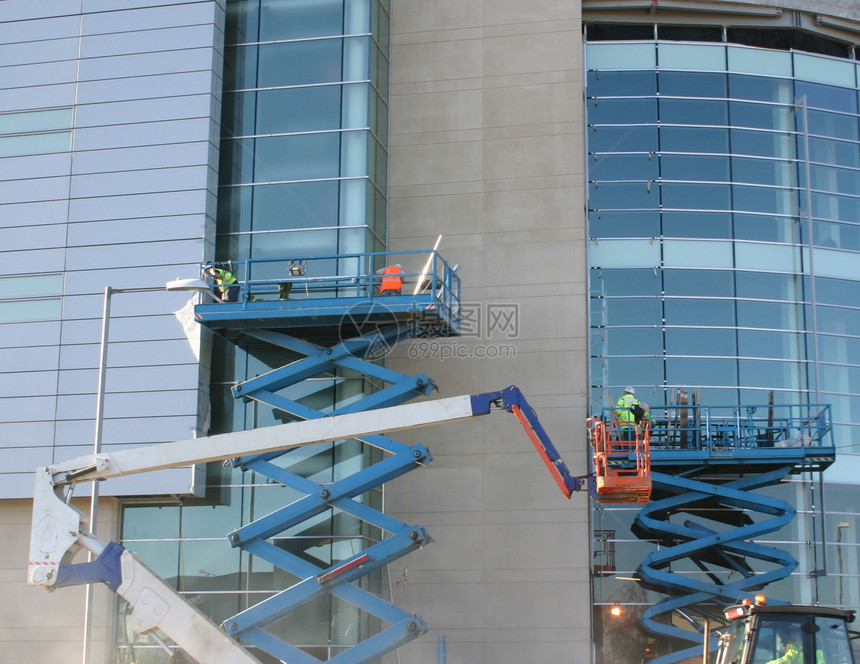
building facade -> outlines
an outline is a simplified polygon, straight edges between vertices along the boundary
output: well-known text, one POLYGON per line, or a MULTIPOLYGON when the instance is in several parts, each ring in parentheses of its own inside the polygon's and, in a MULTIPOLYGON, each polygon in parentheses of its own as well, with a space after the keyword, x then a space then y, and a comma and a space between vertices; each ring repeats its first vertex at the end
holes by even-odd
MULTIPOLYGON (((652 404, 670 403, 679 390, 697 393, 702 403, 813 403, 832 403, 840 458, 822 484, 806 475, 772 489, 798 507, 798 518, 772 539, 801 563, 773 596, 860 608, 852 446, 858 435, 858 214, 860 74, 852 49, 860 15, 851 3, 677 2, 668 10, 655 3, 369 0, 49 0, 8 0, 0 5, 0 212, 0 253, 0 358, 0 522, 6 547, 0 582, 10 599, 0 611, 0 641, 14 658, 45 662, 78 658, 84 635, 84 593, 77 587, 48 594, 24 584, 34 468, 90 452, 94 445, 101 325, 110 320, 102 445, 110 449, 279 424, 283 411, 232 398, 233 384, 293 361, 291 353, 263 345, 241 347, 176 320, 189 297, 159 290, 169 279, 197 276, 204 261, 242 261, 431 248, 441 234, 441 254, 460 269, 464 323, 460 338, 404 342, 385 359, 396 371, 430 374, 444 396, 522 387, 575 475, 589 472, 584 419, 630 384, 652 404), (117 289, 104 316, 105 286, 117 289)), ((583 493, 563 500, 513 417, 502 415, 403 434, 404 442, 428 444, 434 463, 390 483, 367 499, 398 519, 426 527, 435 542, 364 581, 366 588, 427 619, 431 631, 382 661, 565 662, 633 662, 671 648, 608 618, 608 606, 623 603, 628 618, 658 598, 628 579, 654 544, 629 533, 634 509, 593 507, 583 493)), ((218 622, 295 581, 225 542, 225 533, 295 499, 295 492, 241 469, 213 464, 103 484, 97 534, 129 548, 218 622)), ((97 587, 88 620, 86 664, 168 661, 155 640, 130 632, 127 606, 97 587)), ((277 629, 320 661, 336 656, 380 627, 352 607, 326 598, 277 629)), ((380 532, 330 512, 280 537, 278 546, 326 566, 380 538, 380 532)), ((289 397, 325 413, 374 389, 361 375, 334 372, 289 388, 289 397)), ((369 461, 367 448, 351 440, 290 458, 289 466, 306 477, 331 482, 369 461)), ((72 502, 86 512, 89 488, 79 487, 72 502)))

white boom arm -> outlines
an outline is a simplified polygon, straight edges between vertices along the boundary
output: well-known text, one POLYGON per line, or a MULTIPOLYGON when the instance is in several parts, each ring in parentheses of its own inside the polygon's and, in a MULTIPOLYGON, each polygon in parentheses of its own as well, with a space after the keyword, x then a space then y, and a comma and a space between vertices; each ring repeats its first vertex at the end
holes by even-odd
MULTIPOLYGON (((238 432, 81 457, 36 469, 28 580, 31 585, 49 588, 56 584, 61 570, 82 547, 100 556, 108 546, 83 531, 84 515, 66 502, 62 487, 78 482, 109 478, 191 464, 287 449, 312 444, 426 426, 471 418, 474 414, 470 395, 466 395, 238 432)), ((130 552, 122 550, 115 589, 133 608, 132 619, 135 631, 141 633, 159 628, 202 664, 260 664, 257 660, 201 612, 188 603, 130 552)))

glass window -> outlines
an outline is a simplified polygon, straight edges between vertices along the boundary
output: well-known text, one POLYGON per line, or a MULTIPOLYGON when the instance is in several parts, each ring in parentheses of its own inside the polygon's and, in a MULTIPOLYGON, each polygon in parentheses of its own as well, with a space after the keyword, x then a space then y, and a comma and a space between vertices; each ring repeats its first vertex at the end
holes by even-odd
POLYGON ((772 332, 756 330, 738 330, 738 354, 743 357, 752 357, 802 360, 806 359, 805 345, 806 339, 804 333, 794 332, 772 332))
MULTIPOLYGON (((860 152, 856 143, 810 137, 809 144, 810 160, 814 162, 818 162, 830 164, 837 164, 841 166, 860 168, 860 152)), ((799 149, 803 148, 802 141, 799 149)))
POLYGON ((666 355, 683 355, 698 356, 704 355, 733 356, 737 355, 735 331, 730 329, 678 328, 667 327, 665 331, 666 347, 666 355))
POLYGON ((658 62, 661 69, 723 70, 726 66, 726 58, 725 47, 721 45, 685 44, 661 42, 658 46, 658 62))
POLYGON ((803 280, 801 276, 792 274, 781 274, 770 272, 758 272, 736 271, 735 276, 738 298, 783 300, 790 301, 803 301, 803 280))
POLYGON ((298 180, 338 177, 340 173, 340 132, 329 133, 267 137, 256 139, 255 166, 255 182, 298 180))
POLYGON ((804 311, 801 304, 780 303, 753 301, 737 301, 737 314, 738 326, 767 329, 798 330, 805 329, 804 311))
POLYGON ((860 307, 860 298, 857 291, 857 282, 852 280, 824 278, 818 277, 815 282, 816 286, 816 296, 817 300, 820 304, 845 305, 856 307, 860 307))
POLYGON ((27 133, 71 128, 73 113, 71 108, 49 110, 7 113, 0 114, 0 134, 27 133))
POLYGON ((610 182, 589 182, 588 204, 591 209, 616 208, 656 208, 660 205, 656 186, 647 182, 623 183, 608 181, 610 182))
POLYGON ((17 135, 0 137, 0 157, 5 157, 65 152, 71 150, 71 131, 24 135, 17 135))
POLYGON ((734 209, 750 212, 771 212, 786 215, 797 215, 799 210, 798 197, 798 191, 792 189, 735 185, 731 187, 734 209))
POLYGON ((731 163, 733 181, 737 182, 778 186, 798 186, 798 176, 797 167, 794 162, 780 160, 733 157, 731 163))
POLYGON ((668 208, 675 208, 701 210, 728 210, 732 209, 731 195, 732 187, 727 184, 695 184, 668 182, 662 182, 661 187, 661 199, 662 205, 668 208))
POLYGON ((258 41, 259 15, 259 0, 226 3, 226 15, 225 38, 227 44, 244 43, 258 41))
POLYGON ((244 93, 257 95, 257 117, 256 134, 263 134, 337 129, 341 127, 341 86, 326 86, 271 90, 262 90, 256 93, 244 93))
POLYGON ((850 221, 856 222, 860 221, 860 199, 823 194, 817 192, 813 192, 812 197, 812 202, 813 216, 821 218, 850 221))
POLYGON ((659 213, 655 210, 636 210, 604 211, 590 210, 588 214, 589 225, 588 236, 601 238, 606 237, 654 237, 660 235, 659 222, 659 213))
POLYGON ((656 67, 656 46, 652 43, 613 44, 589 43, 587 47, 586 54, 589 70, 616 69, 629 68, 632 61, 642 68, 656 67))
MULTIPOLYGON (((224 57, 224 90, 228 91, 242 89, 253 88, 257 86, 257 68, 259 56, 259 48, 255 46, 236 46, 225 48, 224 57)), ((233 5, 238 3, 228 3, 233 5)))
POLYGON ((735 238, 771 242, 796 243, 800 241, 801 221, 796 217, 790 217, 771 215, 739 214, 734 214, 735 238))
MULTIPOLYGON (((624 385, 629 383, 643 385, 662 383, 663 377, 663 362, 661 358, 636 358, 614 357, 611 362, 606 362, 606 371, 602 374, 605 378, 605 384, 612 385, 624 385)), ((592 373, 599 377, 602 373, 592 373)))
POLYGON ((692 180, 722 182, 728 182, 730 178, 729 158, 724 156, 702 155, 685 155, 664 154, 660 155, 660 170, 663 178, 671 180, 692 180))
MULTIPOLYGON (((846 72, 850 71, 849 75, 850 81, 846 84, 852 87, 839 87, 799 80, 795 82, 795 97, 799 99, 806 96, 806 107, 811 108, 825 109, 853 113, 857 113, 857 100, 854 88, 854 78, 853 65, 847 62, 840 62, 816 58, 819 67, 814 78, 820 81, 826 79, 823 75, 828 67, 820 65, 827 63, 846 68, 846 72)), ((805 59, 802 55, 795 53, 796 63, 798 58, 805 59)))
POLYGON ((343 33, 343 0, 317 0, 310 2, 303 0, 263 0, 260 9, 260 41, 268 41, 323 36, 339 35, 343 33))
POLYGON ((656 298, 607 298, 603 303, 605 324, 609 326, 626 325, 653 325, 662 323, 662 308, 660 300, 656 298))
POLYGON ((720 238, 730 238, 732 234, 732 215, 727 212, 721 213, 717 212, 685 211, 678 212, 666 211, 662 213, 663 225, 663 235, 675 237, 720 238))
POLYGON ((593 126, 587 132, 588 152, 656 152, 657 146, 657 127, 637 127, 593 126))
POLYGON ((734 302, 730 300, 714 299, 679 299, 667 297, 665 301, 666 320, 678 325, 710 327, 724 327, 733 325, 735 319, 734 302))
POLYGON ((588 162, 590 179, 599 181, 608 180, 655 180, 659 177, 658 168, 658 161, 653 155, 643 154, 606 154, 600 153, 593 156, 588 162))
POLYGON ((793 129, 793 117, 792 108, 780 105, 732 101, 730 105, 730 117, 732 126, 741 127, 788 130, 793 129))
POLYGON ((631 296, 642 295, 659 295, 661 291, 661 281, 656 276, 653 269, 635 269, 615 270, 590 270, 591 292, 593 296, 627 295, 631 296))
MULTIPOLYGON (((729 74, 729 96, 733 99, 749 100, 793 104, 794 100, 791 80, 756 76, 729 74)), ((756 50, 752 52, 757 57, 767 56, 768 51, 756 50)), ((779 54, 783 58, 788 59, 788 54, 779 54)), ((788 76, 792 75, 789 68, 788 76)))
POLYGON ((732 297, 734 293, 734 286, 733 271, 708 270, 664 269, 662 273, 665 292, 667 296, 732 297))
POLYGON ((653 356, 661 354, 663 345, 662 329, 651 327, 647 328, 625 327, 610 327, 597 330, 600 340, 600 346, 592 346, 592 352, 602 355, 648 355, 653 356))
POLYGON ((656 72, 650 71, 589 71, 587 92, 590 97, 619 96, 652 96, 657 94, 656 72))
POLYGON ((727 241, 712 241, 704 242, 700 240, 673 240, 665 239, 663 243, 663 266, 670 267, 732 268, 733 264, 732 243, 727 241))
POLYGON ((796 362, 755 360, 740 360, 739 365, 739 383, 745 386, 767 388, 778 386, 783 389, 806 389, 806 374, 807 368, 802 364, 796 362))
POLYGON ((820 332, 836 334, 848 334, 852 336, 860 336, 860 309, 855 309, 839 308, 827 306, 819 306, 817 309, 817 316, 818 328, 820 332))
POLYGON ((253 230, 272 230, 338 226, 338 181, 311 182, 255 186, 253 206, 253 230))
POLYGON ((757 131, 742 129, 730 129, 732 150, 733 154, 775 157, 786 159, 795 159, 794 142, 793 136, 785 133, 757 131))
POLYGON ((260 45, 259 71, 257 87, 268 87, 333 82, 339 82, 342 77, 342 61, 343 39, 324 39, 320 40, 260 45))
POLYGON ((668 384, 682 386, 733 386, 738 384, 737 367, 737 361, 733 359, 703 358, 666 358, 666 380, 668 384))
POLYGON ((658 82, 660 95, 667 96, 690 97, 704 97, 723 98, 727 97, 727 77, 724 73, 678 72, 672 72, 660 71, 658 77, 658 82))
POLYGON ((858 140, 858 121, 856 115, 848 115, 811 110, 810 109, 807 113, 809 124, 809 133, 817 135, 845 139, 858 140))
POLYGON ((660 127, 660 147, 663 152, 671 152, 717 153, 721 154, 729 152, 729 131, 721 128, 699 127, 660 127))
POLYGON ((589 243, 589 249, 592 266, 609 268, 616 267, 634 268, 639 267, 651 267, 654 271, 660 262, 660 244, 649 240, 628 239, 624 240, 607 239, 599 242, 593 241, 589 243))
POLYGON ((0 298, 21 298, 58 295, 62 292, 63 274, 47 274, 41 275, 10 277, 0 277, 0 298))
POLYGON ((655 123, 657 119, 657 99, 647 99, 625 98, 621 99, 603 98, 593 98, 588 101, 586 109, 589 124, 638 124, 655 123))
POLYGON ((47 299, 8 301, 0 301, 0 322, 32 321, 43 320, 55 320, 61 318, 61 299, 47 299))
POLYGON ((812 164, 810 168, 812 188, 835 193, 854 194, 860 191, 860 171, 853 169, 849 169, 818 165, 812 164))
POLYGON ((711 125, 726 126, 728 122, 728 108, 725 101, 721 101, 690 99, 678 99, 660 98, 660 122, 665 123, 670 123, 696 125, 711 125))

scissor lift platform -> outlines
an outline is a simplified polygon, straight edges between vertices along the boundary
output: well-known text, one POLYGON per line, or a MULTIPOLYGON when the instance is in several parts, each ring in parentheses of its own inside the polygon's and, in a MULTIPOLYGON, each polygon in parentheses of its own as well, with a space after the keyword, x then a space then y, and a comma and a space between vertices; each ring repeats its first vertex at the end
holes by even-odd
POLYGON ((272 330, 324 344, 334 343, 393 326, 412 326, 410 337, 443 337, 458 336, 460 328, 460 281, 455 271, 435 252, 401 252, 395 253, 249 260, 234 266, 238 277, 236 302, 199 304, 195 308, 195 318, 199 323, 228 338, 239 339, 248 330, 272 330), (377 265, 393 264, 396 260, 404 265, 402 294, 384 296, 379 292, 380 278, 377 265))

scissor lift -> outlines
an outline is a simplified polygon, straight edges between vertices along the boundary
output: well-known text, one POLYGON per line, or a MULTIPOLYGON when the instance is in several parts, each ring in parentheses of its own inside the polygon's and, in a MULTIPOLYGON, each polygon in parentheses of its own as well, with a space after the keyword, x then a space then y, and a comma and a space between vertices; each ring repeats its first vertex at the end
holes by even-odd
MULTIPOLYGON (((268 344, 302 358, 238 384, 232 389, 235 399, 263 402, 293 419, 310 420, 392 406, 434 391, 435 383, 425 374, 410 376, 384 367, 379 361, 400 340, 431 336, 449 337, 459 334, 459 276, 436 252, 405 252, 249 260, 231 266, 240 277, 238 302, 197 305, 194 312, 198 322, 239 345, 268 344), (282 391, 310 378, 347 371, 357 373, 383 388, 324 413, 283 395, 282 391), (381 296, 379 268, 395 262, 406 266, 401 294, 381 296)), ((423 528, 398 521, 361 502, 362 494, 433 459, 426 447, 409 446, 381 434, 362 437, 364 443, 382 451, 382 459, 334 483, 315 483, 277 462, 285 451, 234 458, 231 462, 304 494, 300 499, 229 534, 229 543, 298 578, 302 581, 223 622, 228 633, 284 661, 306 664, 319 661, 287 642, 266 627, 327 592, 386 622, 390 626, 327 661, 357 663, 373 660, 427 630, 423 621, 350 582, 428 543, 429 539, 423 528), (344 513, 386 532, 385 538, 329 569, 322 569, 306 556, 287 551, 271 539, 331 510, 344 513)))
MULTIPOLYGON (((657 541, 661 548, 645 557, 635 574, 646 588, 668 595, 645 611, 639 622, 648 633, 693 645, 650 660, 653 664, 670 664, 701 655, 705 618, 719 618, 724 607, 753 596, 769 584, 790 575, 798 563, 788 552, 752 541, 787 525, 796 513, 788 502, 758 493, 759 489, 776 484, 792 474, 822 471, 836 460, 829 405, 732 407, 675 406, 651 407, 650 422, 641 426, 636 440, 646 439, 650 447, 650 499, 635 518, 632 530, 639 538, 657 541), (708 580, 678 571, 682 560, 690 561, 708 580), (674 625, 673 618, 678 615, 695 622, 695 631, 674 625), (726 581, 726 572, 735 572, 736 580, 726 581), (762 516, 753 520, 749 513, 762 516)), ((595 453, 596 480, 600 486, 602 474, 607 494, 624 497, 624 486, 613 487, 613 483, 628 481, 643 490, 641 463, 633 446, 619 456, 619 442, 609 442, 615 446, 614 462, 601 466, 595 453)), ((601 418, 592 418, 599 423, 616 421, 615 409, 605 409, 601 418)), ((603 431, 605 439, 617 438, 590 421, 590 431, 603 431)), ((712 637, 710 647, 715 650, 718 641, 712 637)))

